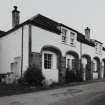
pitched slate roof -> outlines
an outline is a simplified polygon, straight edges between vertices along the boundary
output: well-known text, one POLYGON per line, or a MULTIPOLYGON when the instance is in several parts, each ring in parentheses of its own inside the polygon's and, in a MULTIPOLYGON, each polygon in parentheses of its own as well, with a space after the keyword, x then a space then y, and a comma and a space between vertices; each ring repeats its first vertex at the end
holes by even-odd
POLYGON ((2 37, 6 32, 0 30, 0 37, 2 37))
POLYGON ((55 33, 60 34, 60 29, 59 31, 57 27, 59 26, 59 23, 52 20, 40 14, 37 15, 33 17, 34 18, 29 19, 31 23, 32 24, 36 25, 47 30, 51 31, 55 33))
POLYGON ((91 40, 87 40, 83 34, 79 33, 78 32, 77 39, 77 40, 81 42, 82 43, 89 45, 94 47, 95 45, 95 43, 90 39, 91 40))
POLYGON ((26 24, 31 24, 37 26, 46 30, 57 34, 60 35, 61 31, 59 27, 62 26, 71 30, 77 33, 77 39, 78 41, 83 43, 94 47, 95 45, 93 41, 91 40, 86 40, 84 35, 76 30, 69 27, 61 23, 59 23, 51 19, 49 19, 49 18, 44 16, 40 14, 37 15, 31 18, 24 22, 25 23, 20 24, 14 28, 13 28, 8 31, 3 33, 0 37, 2 37, 8 34, 9 33, 10 33, 19 28, 26 24))

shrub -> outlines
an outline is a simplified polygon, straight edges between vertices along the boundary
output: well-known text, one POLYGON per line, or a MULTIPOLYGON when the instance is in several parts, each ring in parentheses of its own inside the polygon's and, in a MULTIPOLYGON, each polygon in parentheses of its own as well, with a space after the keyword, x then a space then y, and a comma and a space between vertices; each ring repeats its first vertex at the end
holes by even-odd
POLYGON ((73 73, 71 71, 67 70, 66 73, 66 81, 67 83, 73 81, 73 73))
POLYGON ((29 85, 36 86, 41 86, 42 85, 42 81, 44 78, 42 74, 41 70, 34 66, 32 68, 32 66, 26 70, 24 74, 24 81, 28 83, 29 85))
POLYGON ((70 70, 69 70, 67 67, 66 74, 66 81, 67 83, 72 82, 76 82, 74 81, 78 82, 76 81, 82 81, 82 71, 80 70, 81 71, 77 70, 74 69, 70 70))
POLYGON ((66 74, 66 81, 67 83, 77 81, 77 76, 75 72, 73 71, 75 70, 69 70, 67 67, 66 74))

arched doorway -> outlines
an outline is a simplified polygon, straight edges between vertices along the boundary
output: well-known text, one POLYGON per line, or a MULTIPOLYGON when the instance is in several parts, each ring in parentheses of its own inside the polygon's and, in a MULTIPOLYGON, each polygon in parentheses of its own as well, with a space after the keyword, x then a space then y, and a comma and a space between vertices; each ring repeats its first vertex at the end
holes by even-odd
POLYGON ((79 79, 79 69, 78 71, 79 65, 79 57, 77 53, 73 51, 68 51, 65 56, 66 56, 66 82, 78 81, 79 79))
POLYGON ((54 82, 59 82, 60 76, 60 72, 61 60, 61 56, 62 56, 61 52, 57 47, 53 46, 45 46, 41 49, 42 61, 42 72, 46 79, 49 80, 53 81, 54 82))
POLYGON ((100 72, 100 61, 99 57, 94 57, 93 60, 93 79, 99 79, 101 77, 100 72))
POLYGON ((83 75, 83 80, 91 80, 91 57, 89 55, 85 54, 83 55, 82 56, 82 65, 83 71, 82 69, 83 75))
POLYGON ((102 79, 105 78, 105 58, 103 58, 102 61, 102 65, 101 70, 102 68, 101 72, 101 75, 102 79))

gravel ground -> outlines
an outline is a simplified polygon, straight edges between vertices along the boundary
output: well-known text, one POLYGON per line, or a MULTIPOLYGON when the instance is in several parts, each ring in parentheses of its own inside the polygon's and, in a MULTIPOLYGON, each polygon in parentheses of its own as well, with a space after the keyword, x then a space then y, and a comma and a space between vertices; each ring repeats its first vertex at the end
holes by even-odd
POLYGON ((0 105, 105 105, 105 82, 98 82, 94 83, 88 84, 77 86, 68 87, 57 89, 45 91, 36 92, 24 94, 18 95, 8 96, 4 97, 0 97, 0 105))
POLYGON ((104 93, 87 93, 89 94, 75 96, 71 98, 72 97, 69 97, 65 99, 58 101, 54 103, 48 104, 51 105, 105 105, 105 92, 103 96, 102 94, 104 93))

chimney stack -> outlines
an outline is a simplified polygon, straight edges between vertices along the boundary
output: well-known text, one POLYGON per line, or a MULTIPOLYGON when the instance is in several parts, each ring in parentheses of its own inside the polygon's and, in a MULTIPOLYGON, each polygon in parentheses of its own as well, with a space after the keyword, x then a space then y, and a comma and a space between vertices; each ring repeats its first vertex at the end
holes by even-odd
POLYGON ((19 25, 20 18, 19 13, 21 12, 17 10, 17 6, 14 6, 14 10, 12 12, 12 28, 17 27, 15 26, 19 25))
POLYGON ((90 28, 87 27, 85 30, 85 38, 88 40, 90 40, 90 28))

